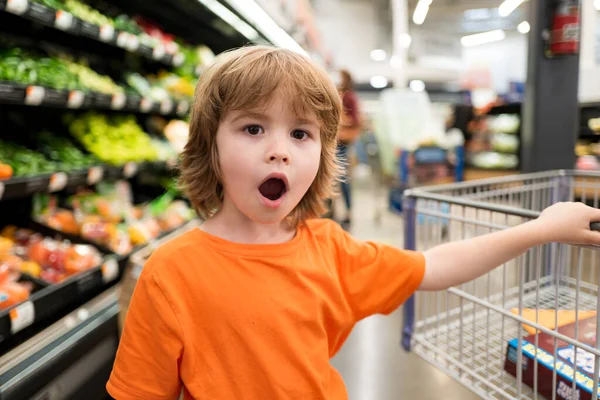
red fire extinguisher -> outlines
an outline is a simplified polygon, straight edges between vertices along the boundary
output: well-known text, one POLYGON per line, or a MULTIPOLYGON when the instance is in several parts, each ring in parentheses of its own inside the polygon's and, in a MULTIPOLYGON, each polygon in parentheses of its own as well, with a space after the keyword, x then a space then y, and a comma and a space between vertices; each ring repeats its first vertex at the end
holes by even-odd
POLYGON ((558 0, 555 13, 553 18, 550 39, 550 52, 556 55, 575 54, 579 51, 580 31, 580 4, 579 0, 558 0))

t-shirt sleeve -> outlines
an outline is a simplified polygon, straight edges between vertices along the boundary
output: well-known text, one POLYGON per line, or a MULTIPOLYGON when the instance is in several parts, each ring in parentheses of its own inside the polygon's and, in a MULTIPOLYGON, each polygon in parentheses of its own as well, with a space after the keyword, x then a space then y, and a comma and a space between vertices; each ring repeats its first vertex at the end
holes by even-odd
POLYGON ((354 311, 356 319, 360 320, 374 314, 388 314, 392 312, 407 300, 419 287, 423 279, 425 271, 425 259, 422 253, 404 250, 388 245, 367 241, 358 240, 339 228, 335 236, 337 250, 338 266, 341 283, 349 304, 354 311))
POLYGON ((155 400, 178 399, 182 388, 179 376, 179 364, 183 350, 183 334, 172 307, 151 271, 146 267, 142 271, 133 294, 126 318, 120 343, 111 375, 107 385, 108 392, 116 400, 155 400))

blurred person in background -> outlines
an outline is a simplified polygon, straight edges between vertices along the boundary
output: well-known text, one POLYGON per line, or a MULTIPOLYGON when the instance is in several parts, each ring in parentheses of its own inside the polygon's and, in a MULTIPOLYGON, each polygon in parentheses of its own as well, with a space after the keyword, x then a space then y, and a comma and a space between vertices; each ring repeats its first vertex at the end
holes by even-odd
POLYGON ((349 226, 351 222, 351 208, 352 204, 351 197, 350 175, 349 149, 355 142, 361 134, 361 124, 358 98, 353 89, 353 81, 350 73, 346 70, 340 70, 339 74, 338 89, 342 98, 344 113, 342 117, 340 129, 338 135, 338 142, 337 153, 338 159, 344 164, 344 174, 343 179, 340 184, 346 207, 346 216, 342 220, 343 225, 349 226))

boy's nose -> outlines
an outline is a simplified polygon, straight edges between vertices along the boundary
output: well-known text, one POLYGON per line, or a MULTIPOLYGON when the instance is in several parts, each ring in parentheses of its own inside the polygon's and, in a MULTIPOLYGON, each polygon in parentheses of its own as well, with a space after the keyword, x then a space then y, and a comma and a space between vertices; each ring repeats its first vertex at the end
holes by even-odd
POLYGON ((290 158, 288 153, 284 151, 274 151, 270 153, 268 160, 270 162, 282 162, 286 164, 288 164, 290 158))
POLYGON ((271 147, 268 152, 266 161, 270 163, 275 162, 282 162, 286 164, 290 163, 290 155, 288 151, 284 140, 274 140, 271 147))

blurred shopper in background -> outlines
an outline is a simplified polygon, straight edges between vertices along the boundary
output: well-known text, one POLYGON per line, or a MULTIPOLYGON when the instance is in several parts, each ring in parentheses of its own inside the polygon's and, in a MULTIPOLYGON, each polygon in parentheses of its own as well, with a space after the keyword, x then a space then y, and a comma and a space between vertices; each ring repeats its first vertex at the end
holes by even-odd
POLYGON ((346 70, 339 71, 340 77, 338 87, 343 103, 344 111, 338 136, 338 142, 337 155, 339 160, 344 164, 345 172, 342 182, 340 183, 342 193, 346 207, 346 215, 341 224, 348 225, 351 223, 351 210, 352 202, 351 198, 350 173, 349 148, 358 138, 361 133, 361 124, 358 98, 353 89, 353 81, 350 73, 346 70))

